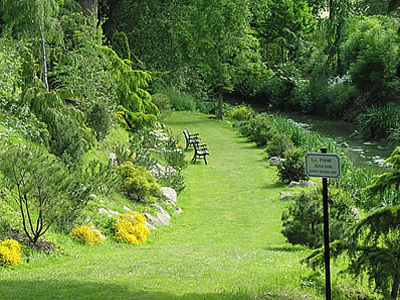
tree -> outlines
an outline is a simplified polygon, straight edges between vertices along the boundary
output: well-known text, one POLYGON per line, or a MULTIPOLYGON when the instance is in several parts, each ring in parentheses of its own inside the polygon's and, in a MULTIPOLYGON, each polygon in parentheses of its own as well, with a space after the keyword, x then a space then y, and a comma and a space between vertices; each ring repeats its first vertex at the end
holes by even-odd
POLYGON ((98 16, 99 0, 78 0, 79 4, 82 6, 83 10, 85 16, 89 17, 93 17, 97 18, 98 16))
POLYGON ((216 0, 210 1, 201 0, 196 3, 196 7, 193 7, 190 18, 193 22, 188 26, 187 31, 188 40, 187 41, 189 55, 192 59, 192 63, 199 67, 207 82, 211 85, 218 96, 218 107, 217 118, 223 119, 223 93, 233 91, 235 82, 239 80, 237 73, 240 67, 237 59, 239 54, 245 51, 250 50, 251 40, 249 24, 249 16, 248 1, 244 0, 227 1, 229 0, 219 1, 216 0))
POLYGON ((284 63, 287 61, 286 52, 289 51, 288 56, 293 56, 301 40, 303 35, 312 32, 315 28, 316 23, 312 14, 312 8, 308 6, 307 1, 303 0, 273 1, 262 1, 254 0, 253 11, 254 25, 261 39, 265 44, 264 50, 268 66, 273 62, 278 63, 284 63), (279 55, 279 59, 273 59, 273 48, 277 46, 280 48, 279 55))
POLYGON ((24 231, 30 242, 35 244, 40 237, 44 235, 53 223, 69 210, 70 205, 66 191, 69 184, 69 179, 68 172, 57 159, 53 156, 46 154, 43 149, 23 146, 15 146, 4 149, 0 155, 2 162, 0 169, 4 176, 3 183, 8 193, 17 204, 19 209, 24 231))

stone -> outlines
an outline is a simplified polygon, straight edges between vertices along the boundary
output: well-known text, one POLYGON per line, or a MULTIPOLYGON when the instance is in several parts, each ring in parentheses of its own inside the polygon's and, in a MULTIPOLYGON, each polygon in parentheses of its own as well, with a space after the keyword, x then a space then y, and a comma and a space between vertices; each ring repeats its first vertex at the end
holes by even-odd
POLYGON ((161 187, 160 189, 162 197, 170 204, 176 207, 177 203, 177 195, 176 191, 172 188, 168 187, 161 187))
POLYGON ((279 196, 278 199, 282 201, 286 201, 293 200, 293 199, 295 195, 294 193, 286 192, 281 191, 279 196))
POLYGON ((178 207, 179 208, 176 208, 175 212, 176 214, 180 214, 184 212, 183 211, 182 209, 178 207))
POLYGON ((123 209, 129 212, 133 211, 128 207, 125 205, 124 204, 123 209))
POLYGON ((146 227, 151 230, 156 230, 157 228, 148 222, 146 220, 145 225, 146 227))
POLYGON ((110 217, 118 216, 119 214, 119 212, 115 211, 102 207, 101 206, 98 210, 99 213, 103 213, 108 215, 110 217))
POLYGON ((170 224, 171 215, 167 212, 161 207, 158 204, 154 203, 150 205, 158 209, 158 212, 155 213, 155 216, 153 216, 147 213, 144 214, 149 222, 150 223, 155 226, 164 225, 166 226, 170 224))
POLYGON ((298 187, 303 188, 307 187, 307 184, 305 183, 301 183, 293 181, 287 186, 290 188, 298 187))
POLYGON ((267 161, 269 162, 271 166, 275 166, 276 165, 280 162, 284 162, 285 160, 286 159, 276 157, 272 157, 267 161))

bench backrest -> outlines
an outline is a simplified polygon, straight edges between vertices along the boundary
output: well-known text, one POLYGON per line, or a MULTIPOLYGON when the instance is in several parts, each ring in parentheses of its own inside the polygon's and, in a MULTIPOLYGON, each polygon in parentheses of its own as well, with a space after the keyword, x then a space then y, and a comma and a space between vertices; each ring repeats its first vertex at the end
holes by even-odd
POLYGON ((189 134, 188 129, 184 129, 183 131, 186 141, 189 141, 190 137, 189 134))

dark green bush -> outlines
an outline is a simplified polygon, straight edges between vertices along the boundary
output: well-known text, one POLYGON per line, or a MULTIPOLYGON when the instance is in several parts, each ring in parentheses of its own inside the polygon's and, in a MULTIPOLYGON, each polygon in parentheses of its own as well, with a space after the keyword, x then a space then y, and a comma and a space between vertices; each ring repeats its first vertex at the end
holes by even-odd
POLYGON ((276 135, 273 138, 267 142, 266 147, 266 151, 269 156, 269 157, 278 156, 283 157, 286 150, 290 149, 295 146, 294 145, 290 138, 286 135, 280 133, 276 135))
POLYGON ((271 123, 271 118, 268 114, 262 113, 254 117, 247 121, 236 122, 238 123, 236 125, 240 132, 242 134, 249 137, 250 140, 256 142, 260 146, 265 146, 267 142, 275 136, 276 131, 271 123))
POLYGON ((280 180, 284 183, 289 183, 292 181, 301 181, 309 179, 305 171, 305 166, 304 168, 305 160, 305 151, 301 148, 292 148, 284 151, 284 156, 285 160, 278 163, 277 168, 278 166, 278 176, 280 180))
POLYGON ((102 103, 97 103, 97 102, 92 105, 87 114, 87 125, 94 130, 97 140, 99 141, 106 137, 106 136, 110 130, 111 126, 111 116, 106 104, 102 103))
MULTIPOLYGON (((320 190, 315 190, 309 193, 302 193, 288 208, 282 215, 283 227, 282 233, 287 238, 290 243, 305 245, 312 248, 320 247, 323 243, 323 209, 322 194, 320 190)), ((330 205, 329 215, 330 231, 330 241, 343 238, 347 229, 349 228, 350 224, 354 222, 354 218, 350 215, 349 208, 345 203, 340 202, 340 198, 332 199, 332 194, 329 195, 330 205)), ((334 197, 338 197, 337 192, 334 197)))

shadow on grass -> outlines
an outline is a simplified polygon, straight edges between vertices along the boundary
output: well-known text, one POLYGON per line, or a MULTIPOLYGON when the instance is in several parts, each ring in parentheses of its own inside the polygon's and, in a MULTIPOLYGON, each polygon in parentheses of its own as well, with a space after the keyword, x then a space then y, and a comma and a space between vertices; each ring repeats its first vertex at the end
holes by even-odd
POLYGON ((304 251, 308 250, 308 248, 304 246, 294 246, 288 245, 286 246, 281 246, 273 247, 267 246, 269 247, 264 247, 261 249, 268 251, 288 252, 297 252, 304 251))
MULTIPOLYGON (((142 291, 131 291, 128 287, 119 284, 91 283, 81 283, 76 281, 48 280, 38 280, 34 281, 14 281, 0 282, 0 299, 71 299, 78 300, 93 299, 128 299, 132 300, 136 299, 145 300, 208 300, 231 299, 243 300, 254 299, 245 292, 217 293, 208 293, 202 294, 194 293, 181 295, 160 292, 142 291)), ((179 294, 179 290, 176 291, 179 294)))
POLYGON ((279 181, 277 181, 271 184, 264 185, 264 188, 267 189, 272 189, 281 188, 279 189, 287 188, 287 184, 283 183, 279 181))

